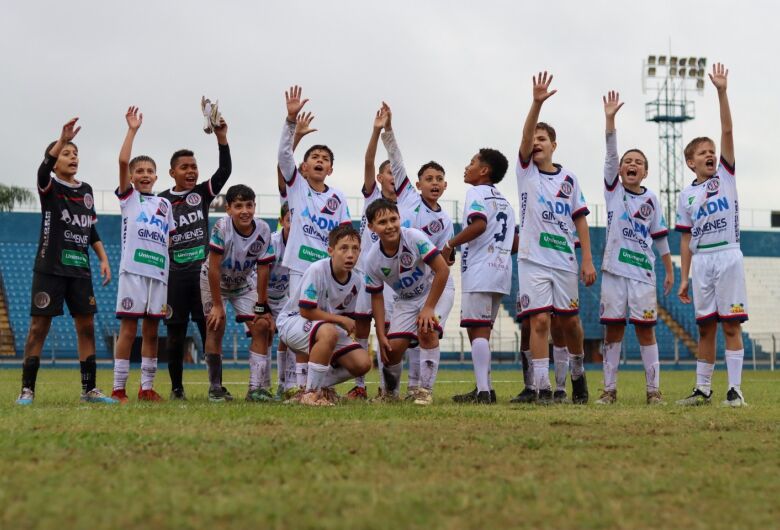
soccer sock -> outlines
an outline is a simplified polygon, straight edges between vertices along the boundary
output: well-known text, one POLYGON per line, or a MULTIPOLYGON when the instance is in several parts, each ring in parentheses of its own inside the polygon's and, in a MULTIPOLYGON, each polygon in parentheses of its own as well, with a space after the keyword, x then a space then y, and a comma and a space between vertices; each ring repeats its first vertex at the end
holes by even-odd
POLYGON ((40 363, 40 358, 37 356, 30 356, 25 358, 23 363, 22 384, 22 388, 28 388, 34 392, 40 363))
POLYGON ((173 390, 178 389, 183 389, 183 368, 184 346, 186 334, 186 324, 167 325, 168 336, 166 348, 168 357, 168 369, 172 387, 173 390))
POLYGON ((640 351, 645 369, 646 379, 646 386, 647 392, 654 392, 659 390, 660 369, 658 343, 646 346, 640 346, 640 351))
POLYGON ((296 362, 295 367, 295 371, 297 386, 302 389, 307 387, 308 363, 300 363, 296 362))
POLYGON ((331 366, 327 372, 322 383, 322 387, 331 387, 351 379, 354 377, 347 369, 341 366, 335 367, 331 366))
POLYGON ((296 360, 294 352, 290 350, 281 354, 287 356, 287 372, 285 376, 285 385, 284 389, 286 390, 299 386, 297 385, 296 364, 296 360))
POLYGON ((381 353, 379 349, 377 349, 376 354, 377 366, 379 374, 379 381, 380 389, 384 390, 387 388, 385 379, 384 366, 381 357, 381 353))
POLYGON ((261 387, 262 374, 265 363, 264 357, 268 357, 250 350, 249 365, 249 390, 252 391, 261 387))
POLYGON ((141 390, 150 390, 152 389, 157 370, 157 357, 152 358, 142 357, 141 370, 141 390))
POLYGON ((384 365, 383 368, 385 384, 385 391, 398 397, 403 368, 403 363, 402 361, 394 365, 384 365))
POLYGON ((277 362, 277 372, 278 386, 283 389, 285 388, 286 384, 287 360, 287 353, 279 351, 278 346, 277 348, 276 356, 277 362))
POLYGON ((605 341, 603 349, 603 362, 604 384, 604 389, 609 391, 616 390, 617 382, 617 375, 622 347, 622 342, 606 343, 605 341))
POLYGON ((420 385, 421 387, 432 391, 436 380, 440 358, 440 347, 428 349, 420 348, 419 352, 420 358, 420 385))
POLYGON ((219 390, 222 386, 222 356, 219 354, 214 354, 206 353, 206 361, 210 386, 210 390, 219 390))
POLYGON ((523 375, 524 383, 525 387, 530 388, 534 388, 534 378, 532 366, 532 355, 530 350, 520 352, 521 356, 523 375))
POLYGON ((554 373, 555 371, 556 390, 561 390, 565 391, 567 374, 569 366, 569 353, 566 346, 560 347, 553 345, 554 373))
POLYGON ((80 361, 82 392, 86 393, 96 388, 96 357, 94 354, 87 357, 85 361, 80 361))
POLYGON ((741 385, 741 381, 744 353, 744 349, 739 350, 725 350, 725 357, 727 369, 729 388, 734 387, 739 390, 741 385))
POLYGON ((262 362, 260 378, 260 387, 266 389, 271 389, 271 356, 267 354, 263 355, 261 354, 262 359, 261 360, 262 362))
POLYGON ((308 375, 306 383, 306 391, 315 391, 320 390, 323 386, 324 379, 328 372, 330 366, 309 362, 307 363, 308 375))
POLYGON ((472 343, 472 360, 474 369, 477 388, 479 392, 490 390, 489 374, 490 370, 491 354, 488 340, 483 338, 475 338, 472 343))
POLYGON ((533 364, 534 380, 535 388, 538 390, 551 390, 551 386, 549 376, 549 358, 543 358, 541 359, 533 359, 532 364, 533 364))
POLYGON ((697 360, 696 371, 697 388, 701 390, 705 393, 709 394, 711 390, 711 380, 714 369, 714 365, 702 360, 697 360))
MULTIPOLYGON (((368 338, 360 338, 355 340, 360 344, 361 348, 368 352, 368 338)), ((355 382, 356 386, 361 388, 365 388, 365 376, 359 376, 355 378, 355 382)))
POLYGON ((129 367, 130 363, 129 359, 115 359, 114 368, 114 377, 113 390, 123 390, 126 388, 126 384, 129 374, 129 367))
POLYGON ((420 386, 420 369, 421 349, 418 345, 407 349, 409 367, 408 372, 408 387, 413 388, 420 386))
POLYGON ((572 379, 577 379, 581 377, 584 373, 584 354, 573 354, 569 353, 569 364, 571 369, 571 373, 572 379))

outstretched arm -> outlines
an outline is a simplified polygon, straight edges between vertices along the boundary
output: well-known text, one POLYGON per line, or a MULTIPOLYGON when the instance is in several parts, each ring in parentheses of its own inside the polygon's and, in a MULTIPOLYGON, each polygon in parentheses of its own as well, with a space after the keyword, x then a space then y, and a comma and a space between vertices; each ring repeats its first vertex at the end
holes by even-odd
POLYGON ((298 121, 298 116, 303 107, 308 101, 308 99, 301 99, 302 91, 301 87, 295 85, 285 92, 287 115, 279 145, 278 156, 278 166, 286 183, 290 183, 295 175, 296 167, 293 152, 294 135, 298 121))
POLYGON ((63 127, 59 138, 46 155, 42 163, 39 168, 37 176, 37 183, 40 191, 45 192, 51 182, 51 172, 56 164, 57 158, 64 147, 75 138, 82 127, 76 125, 79 118, 75 117, 68 121, 63 127))
POLYGON ((619 166, 619 159, 617 149, 617 145, 615 119, 617 113, 623 105, 619 100, 619 94, 615 91, 610 91, 607 96, 603 96, 604 110, 606 123, 605 127, 606 135, 606 155, 604 169, 604 180, 605 186, 608 191, 612 191, 615 187, 618 178, 619 166))
POLYGON ((369 197, 373 192, 376 185, 376 173, 375 160, 378 142, 382 129, 387 125, 387 115, 385 109, 384 104, 376 113, 372 129, 372 133, 366 150, 364 162, 364 182, 362 190, 364 197, 369 197))
POLYGON ((721 127, 721 156, 726 163, 733 168, 735 164, 732 120, 729 103, 727 95, 727 89, 728 71, 722 63, 715 63, 712 72, 709 76, 717 91, 719 103, 721 127))
MULTIPOLYGON (((296 149, 303 137, 318 130, 310 126, 315 116, 310 112, 301 112, 296 118, 292 144, 292 152, 296 149)), ((277 165, 277 183, 280 194, 282 197, 286 197, 286 182, 279 165, 277 165)))
POLYGON ((384 133, 382 133, 382 140, 389 157, 391 165, 391 170, 394 177, 396 192, 400 197, 408 182, 408 177, 403 160, 401 152, 396 140, 392 126, 392 112, 389 106, 383 102, 383 107, 387 116, 387 120, 384 133))
POLYGON ((525 162, 531 159, 533 148, 533 137, 539 117, 542 105, 546 100, 557 92, 557 90, 548 90, 553 78, 553 76, 544 71, 533 77, 533 99, 532 104, 525 121, 519 151, 521 160, 525 162))
POLYGON ((134 139, 142 123, 143 118, 143 114, 139 112, 138 107, 130 106, 127 111, 125 118, 128 126, 128 130, 125 138, 120 150, 119 159, 119 185, 118 189, 119 193, 125 192, 131 185, 129 167, 134 139))

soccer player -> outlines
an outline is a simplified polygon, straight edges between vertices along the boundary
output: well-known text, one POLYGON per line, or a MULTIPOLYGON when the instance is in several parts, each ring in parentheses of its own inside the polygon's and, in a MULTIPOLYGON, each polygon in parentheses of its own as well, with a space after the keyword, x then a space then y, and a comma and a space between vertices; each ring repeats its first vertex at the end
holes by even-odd
POLYGON ((466 194, 462 224, 463 230, 445 243, 443 254, 448 262, 454 247, 465 245, 461 257, 461 311, 460 326, 466 328, 471 345, 476 384, 476 388, 469 393, 453 396, 453 402, 491 404, 496 402, 496 395, 492 385, 490 372, 491 356, 489 341, 493 324, 497 316, 503 296, 510 293, 512 270, 511 256, 515 231, 515 214, 510 204, 495 186, 504 178, 508 165, 506 157, 496 149, 482 148, 471 159, 464 172, 464 182, 470 185, 466 194))
MULTIPOLYGON (((271 264, 268 288, 268 302, 274 322, 278 319, 289 298, 289 269, 282 264, 282 260, 290 229, 290 211, 286 202, 281 205, 279 227, 272 235, 272 245, 274 249, 275 261, 271 264)), ((277 346, 277 361, 278 381, 277 398, 281 399, 286 392, 296 387, 295 372, 295 355, 280 339, 277 346)))
POLYGON ((682 302, 691 303, 688 293, 689 283, 693 283, 693 300, 699 332, 696 385, 690 396, 677 402, 682 405, 698 405, 710 403, 712 396, 711 381, 716 355, 717 324, 720 320, 726 341, 725 356, 729 385, 724 405, 738 407, 746 404, 741 389, 741 376, 744 353, 741 324, 748 319, 748 311, 743 259, 741 254, 732 121, 727 94, 728 69, 716 62, 709 77, 717 90, 721 120, 720 163, 716 157, 716 146, 712 139, 704 137, 694 138, 684 149, 686 164, 696 175, 695 180, 680 193, 677 211, 676 230, 681 231, 681 283, 677 294, 682 302))
POLYGON ((156 165, 153 159, 142 155, 131 159, 133 141, 142 124, 143 116, 137 107, 130 107, 125 116, 128 130, 119 155, 119 185, 115 193, 119 199, 122 213, 122 247, 116 309, 116 316, 120 321, 120 329, 115 349, 114 382, 111 397, 123 403, 128 401, 126 389, 132 346, 137 333, 138 319, 143 319, 142 330, 142 348, 141 383, 138 393, 138 399, 144 401, 161 401, 161 396, 152 388, 157 369, 158 331, 160 319, 165 318, 169 261, 168 252, 169 238, 174 226, 171 204, 167 199, 153 195, 152 189, 157 179, 156 165))
POLYGON ((207 257, 209 232, 208 215, 210 204, 226 184, 232 170, 232 162, 227 138, 228 126, 223 118, 219 126, 214 128, 219 150, 219 166, 211 178, 198 184, 199 168, 193 152, 185 149, 174 152, 171 158, 169 174, 175 181, 174 187, 158 194, 172 203, 176 233, 171 237, 167 308, 169 313, 166 318, 168 367, 172 386, 171 399, 186 399, 183 383, 183 366, 186 334, 190 316, 196 324, 205 348, 207 332, 203 313, 200 287, 200 270, 207 257))
POLYGON ((372 295, 372 307, 383 364, 385 388, 377 401, 397 401, 399 397, 403 356, 411 341, 416 340, 420 346, 420 384, 413 401, 417 405, 430 405, 433 401, 433 391, 440 359, 439 341, 442 335, 445 323, 454 301, 452 293, 445 293, 449 269, 436 246, 419 230, 402 227, 397 205, 386 199, 378 199, 370 204, 366 212, 369 227, 379 238, 379 244, 372 246, 365 257, 366 290, 372 295), (384 299, 383 292, 385 284, 390 286, 397 297, 390 320, 389 330, 385 331, 384 299))
POLYGON ((584 369, 583 332, 579 316, 577 261, 575 250, 575 230, 579 239, 582 252, 581 277, 587 287, 595 282, 596 274, 592 259, 587 221, 588 209, 574 173, 551 160, 557 146, 555 130, 549 125, 538 120, 543 103, 558 90, 548 90, 553 77, 545 72, 533 77, 533 101, 524 125, 516 171, 520 205, 518 261, 518 276, 521 318, 530 318, 531 334, 530 346, 533 358, 535 395, 530 394, 526 402, 548 404, 554 402, 549 377, 548 335, 550 327, 550 313, 556 314, 564 334, 569 352, 572 386, 572 402, 579 404, 588 403, 588 392, 584 369))
POLYGON ((104 395, 96 386, 96 367, 94 325, 93 316, 97 309, 93 290, 88 252, 90 245, 100 260, 100 270, 104 285, 110 281, 111 273, 107 256, 95 226, 97 221, 92 190, 89 184, 76 179, 79 164, 78 149, 73 140, 82 127, 76 125, 79 118, 72 118, 63 127, 59 139, 47 147, 37 175, 37 186, 42 209, 41 233, 33 271, 31 302, 31 320, 25 345, 21 391, 16 401, 20 406, 33 403, 41 351, 50 328, 52 318, 63 314, 63 301, 67 304, 74 321, 77 337, 82 387, 81 402, 117 403, 114 399, 104 395))
POLYGON ((358 292, 365 287, 363 280, 354 269, 360 253, 360 234, 350 225, 342 225, 331 230, 328 235, 328 258, 317 261, 308 266, 299 283, 296 291, 291 291, 289 299, 278 321, 281 339, 294 351, 308 360, 306 390, 291 399, 305 405, 316 406, 333 406, 338 399, 333 386, 355 377, 362 376, 370 370, 371 364, 368 354, 352 337, 355 331, 354 311, 356 306, 358 292))
POLYGON ((646 374, 646 404, 659 404, 663 402, 659 387, 659 353, 654 331, 657 318, 656 283, 654 245, 661 257, 665 270, 664 291, 667 295, 673 286, 674 278, 666 224, 656 195, 641 184, 647 175, 648 165, 645 155, 638 149, 629 149, 618 159, 615 117, 622 105, 617 92, 612 91, 603 98, 606 121, 606 157, 604 169, 604 182, 608 221, 602 268, 601 301, 601 323, 606 326, 603 354, 604 390, 596 404, 611 404, 617 401, 617 376, 627 315, 629 322, 634 325, 646 374))
POLYGON ((246 323, 252 338, 249 354, 250 368, 249 388, 246 397, 246 401, 269 401, 273 399, 269 389, 270 382, 268 350, 273 323, 267 297, 270 265, 275 260, 270 229, 265 221, 254 217, 256 205, 254 190, 244 185, 233 185, 226 192, 227 214, 216 222, 212 230, 209 243, 210 253, 201 270, 200 288, 204 314, 207 320, 208 330, 205 349, 209 380, 208 401, 221 402, 233 400, 232 396, 222 384, 222 341, 226 324, 224 299, 230 302, 236 314, 236 321, 246 323))

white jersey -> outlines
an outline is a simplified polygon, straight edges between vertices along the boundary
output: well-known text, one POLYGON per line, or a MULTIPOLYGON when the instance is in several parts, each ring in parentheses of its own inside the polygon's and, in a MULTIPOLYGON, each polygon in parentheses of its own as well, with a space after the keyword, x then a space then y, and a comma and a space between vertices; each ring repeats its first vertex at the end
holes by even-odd
POLYGON ((620 276, 655 285, 655 255, 652 248, 654 241, 668 237, 668 231, 658 199, 653 192, 642 187, 642 193, 635 193, 625 188, 619 178, 619 160, 617 150, 616 131, 611 131, 606 134, 607 150, 604 171, 605 196, 607 209, 607 221, 606 242, 602 264, 602 270, 620 276))
MULTIPOLYGON (((368 249, 379 241, 378 236, 368 228, 368 221, 366 215, 366 210, 371 203, 383 197, 380 186, 376 182, 371 193, 366 194, 364 189, 362 190, 364 197, 364 203, 360 226, 361 244, 361 253, 358 259, 357 270, 363 271, 363 257, 368 249)), ((401 225, 401 227, 412 227, 412 212, 407 209, 402 205, 397 203, 401 225)))
POLYGON ((291 216, 291 228, 282 263, 294 272, 303 273, 314 262, 327 257, 328 239, 330 231, 342 224, 350 224, 351 220, 345 196, 341 191, 325 186, 324 191, 318 192, 311 188, 308 183, 298 171, 293 155, 292 146, 295 124, 285 121, 278 153, 278 162, 286 183, 287 199, 291 216))
MULTIPOLYGON (((271 241, 271 233, 268 224, 260 218, 255 218, 252 231, 247 237, 238 232, 229 216, 225 216, 217 220, 211 232, 209 243, 210 251, 222 256, 220 266, 220 289, 227 294, 233 294, 251 289, 255 284, 254 279, 257 264, 270 264, 275 260, 274 248, 271 241)), ((209 268, 209 259, 202 264, 201 275, 207 277, 209 268)))
POLYGON ((440 253, 438 249, 421 231, 410 228, 401 228, 399 247, 394 256, 387 256, 382 247, 381 242, 370 249, 364 262, 366 291, 370 293, 382 292, 386 282, 402 300, 416 299, 426 296, 430 290, 433 277, 433 271, 428 265, 440 253))
POLYGON ((693 254, 701 252, 715 252, 740 247, 739 209, 734 168, 721 158, 715 175, 702 183, 694 182, 681 191, 678 202, 676 221, 676 230, 682 232, 691 232, 690 248, 693 254))
POLYGON ((574 220, 578 217, 589 213, 584 196, 581 191, 576 176, 570 171, 556 164, 556 172, 552 173, 542 172, 532 160, 525 164, 518 158, 516 169, 518 192, 520 203, 518 260, 525 259, 545 266, 576 273, 578 268, 575 251, 576 231, 574 220))
POLYGON ((289 280, 289 269, 282 264, 285 246, 286 247, 281 227, 278 231, 273 233, 270 240, 274 250, 274 261, 271 267, 268 288, 268 296, 269 300, 278 300, 288 296, 289 280))
POLYGON ((311 264, 303 275, 296 293, 291 292, 287 303, 282 311, 283 319, 298 314, 301 308, 318 308, 329 313, 350 316, 354 316, 358 294, 364 287, 363 279, 358 271, 351 271, 346 281, 342 284, 333 276, 331 259, 325 259, 311 264))
POLYGON ((150 194, 143 194, 137 191, 131 186, 122 193, 117 189, 116 194, 120 202, 122 221, 120 272, 126 272, 154 279, 167 284, 169 268, 168 252, 170 235, 174 230, 174 223, 171 205, 167 199, 150 194))
POLYGON ((477 185, 469 188, 466 194, 462 224, 464 228, 476 219, 483 219, 486 223, 486 231, 464 245, 461 260, 461 289, 463 293, 482 292, 509 294, 511 289, 512 265, 511 254, 515 229, 515 216, 512 207, 503 195, 493 185, 477 185))

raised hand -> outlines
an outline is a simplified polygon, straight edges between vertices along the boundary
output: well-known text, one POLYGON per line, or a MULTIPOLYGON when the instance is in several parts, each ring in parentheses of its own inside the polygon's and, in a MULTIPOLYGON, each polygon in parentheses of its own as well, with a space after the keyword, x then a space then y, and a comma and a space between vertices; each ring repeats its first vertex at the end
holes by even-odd
POLYGON ((128 109, 125 117, 130 130, 137 131, 142 124, 143 114, 139 112, 139 108, 131 105, 128 109))
POLYGON ((385 130, 392 130, 392 112, 388 104, 383 101, 382 104, 382 110, 385 114, 386 118, 385 130))
POLYGON ((224 118, 220 115, 219 125, 213 128, 216 137, 219 144, 227 145, 227 139, 228 125, 224 118))
POLYGON ((533 76, 533 100, 538 103, 542 103, 557 92, 557 89, 549 91, 549 87, 552 81, 553 77, 550 73, 549 77, 547 71, 539 72, 538 76, 533 76))
POLYGON ((76 124, 79 118, 75 117, 70 120, 63 126, 60 138, 60 142, 67 143, 72 141, 81 129, 81 126, 76 127, 76 124))
POLYGON ((285 92, 286 106, 288 115, 287 118, 290 122, 294 122, 303 107, 308 101, 308 99, 301 99, 302 91, 302 87, 295 85, 285 92))
POLYGON ((295 136, 300 139, 308 134, 318 131, 310 126, 315 116, 310 112, 298 114, 295 119, 296 126, 295 127, 295 136))
POLYGON ((383 106, 376 113, 373 125, 373 129, 380 130, 386 127, 388 120, 388 116, 386 112, 383 103, 383 106))
POLYGON ((728 71, 722 63, 713 64, 712 72, 709 76, 710 80, 718 91, 725 90, 727 89, 728 71))
POLYGON ((607 119, 613 119, 624 103, 619 101, 619 93, 615 91, 609 91, 607 95, 603 96, 604 110, 607 119))

